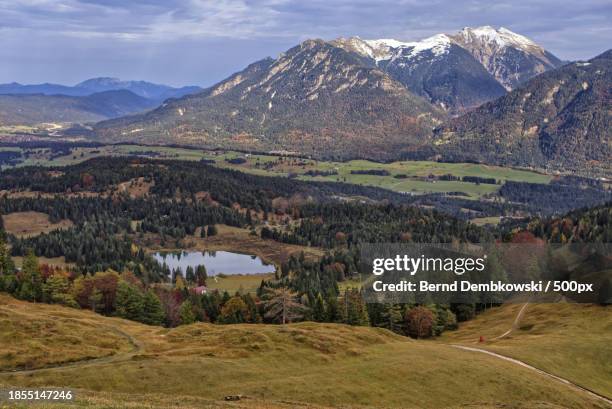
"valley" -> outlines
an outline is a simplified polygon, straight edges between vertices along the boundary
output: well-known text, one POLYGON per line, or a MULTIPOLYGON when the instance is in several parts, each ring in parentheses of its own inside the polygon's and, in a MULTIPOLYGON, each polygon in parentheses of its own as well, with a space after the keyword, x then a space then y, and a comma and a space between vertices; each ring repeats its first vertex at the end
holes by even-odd
POLYGON ((606 41, 608 5, 499 5, 362 2, 356 5, 327 2, 108 2, 75 0, 67 3, 37 2, 0 4, 3 38, 0 95, 0 408, 187 409, 612 409, 612 245, 612 51, 606 41), (73 402, 6 402, 5 391, 62 387, 75 391, 73 402), (492 25, 465 26, 491 18, 492 25))
POLYGON ((506 181, 510 181, 548 184, 553 177, 533 171, 467 163, 446 163, 426 161, 409 161, 381 163, 364 160, 354 160, 346 162, 332 162, 288 156, 244 153, 232 151, 209 151, 197 149, 122 144, 90 147, 74 147, 64 154, 57 155, 47 148, 33 149, 14 147, 0 147, 0 151, 11 152, 19 152, 23 160, 16 166, 66 166, 82 162, 92 158, 104 156, 137 156, 156 159, 203 161, 219 167, 236 170, 257 175, 290 177, 306 181, 320 181, 341 182, 379 187, 408 194, 416 194, 462 192, 469 198, 477 199, 499 190, 499 186, 506 181), (459 178, 468 176, 496 180, 494 184, 466 182, 459 180, 440 180, 435 177, 449 175, 459 178), (382 175, 372 175, 355 173, 370 170, 384 171, 382 175))

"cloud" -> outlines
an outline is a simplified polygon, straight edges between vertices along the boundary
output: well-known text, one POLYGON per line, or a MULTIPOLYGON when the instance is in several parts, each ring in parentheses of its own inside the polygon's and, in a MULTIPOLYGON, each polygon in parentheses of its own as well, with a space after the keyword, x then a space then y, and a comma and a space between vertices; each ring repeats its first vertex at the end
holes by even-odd
MULTIPOLYGON (((145 0, 0 0, 0 60, 0 80, 65 78, 93 74, 90 63, 95 60, 100 72, 134 76, 145 72, 148 78, 162 78, 173 73, 165 67, 171 58, 189 67, 183 67, 184 82, 206 83, 217 80, 256 59, 276 54, 306 38, 332 39, 341 36, 359 35, 364 38, 390 37, 405 40, 418 39, 441 32, 454 32, 465 26, 493 25, 503 26, 533 39, 563 59, 589 58, 609 48, 612 35, 612 4, 607 0, 582 0, 578 2, 566 0, 503 0, 494 2, 484 0, 145 0), (74 66, 55 70, 67 59, 74 66), (24 67, 26 61, 44 66, 24 67)), ((171 82, 178 82, 173 78, 166 78, 171 82)))

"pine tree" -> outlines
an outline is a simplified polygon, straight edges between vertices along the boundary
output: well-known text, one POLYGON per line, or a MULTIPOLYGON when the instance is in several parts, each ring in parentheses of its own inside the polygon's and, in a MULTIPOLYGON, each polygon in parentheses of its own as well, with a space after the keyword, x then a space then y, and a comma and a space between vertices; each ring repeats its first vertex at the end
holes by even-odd
POLYGON ((217 229, 215 225, 208 225, 207 230, 207 236, 209 237, 217 235, 217 229))
POLYGON ((14 273, 15 268, 7 246, 6 241, 5 235, 3 231, 0 231, 0 276, 12 274, 14 273))
POLYGON ((26 256, 23 261, 22 269, 19 280, 20 286, 18 293, 19 298, 30 301, 40 301, 42 297, 42 279, 37 258, 32 249, 29 249, 26 256))
POLYGON ((321 294, 319 292, 314 300, 314 304, 312 308, 312 317, 314 321, 319 322, 323 322, 327 321, 327 315, 325 306, 325 302, 321 294))
POLYGON ((191 324, 196 322, 197 317, 194 311, 194 306, 190 300, 185 300, 181 305, 179 309, 180 325, 186 325, 191 324))
POLYGON ((185 276, 187 283, 192 284, 196 282, 195 272, 193 267, 190 264, 188 267, 187 265, 185 276))
POLYGON ((198 286, 206 285, 207 280, 208 276, 207 275, 207 271, 205 265, 199 265, 196 267, 195 274, 195 279, 197 283, 198 286))
POLYGON ((148 290, 144 295, 143 310, 143 317, 142 322, 146 324, 153 325, 162 325, 165 320, 165 314, 163 306, 160 300, 156 294, 152 290, 148 290))
POLYGON ((403 321, 403 317, 402 310, 401 306, 395 304, 387 305, 385 310, 382 314, 382 319, 381 326, 390 330, 397 333, 402 333, 403 329, 402 327, 403 321))
POLYGON ((119 284, 117 291, 116 304, 116 315, 123 318, 142 322, 144 313, 144 298, 139 290, 122 280, 119 284))

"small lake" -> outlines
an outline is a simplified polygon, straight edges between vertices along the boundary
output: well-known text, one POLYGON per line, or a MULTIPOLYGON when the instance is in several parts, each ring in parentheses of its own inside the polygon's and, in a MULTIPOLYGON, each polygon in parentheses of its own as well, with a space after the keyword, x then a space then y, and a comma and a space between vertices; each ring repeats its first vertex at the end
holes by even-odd
POLYGON ((255 256, 224 251, 209 252, 178 252, 154 253, 153 256, 161 265, 165 264, 172 270, 179 268, 184 275, 188 266, 195 268, 200 265, 204 265, 209 276, 220 274, 255 274, 274 273, 276 268, 273 264, 265 264, 259 257, 255 256))

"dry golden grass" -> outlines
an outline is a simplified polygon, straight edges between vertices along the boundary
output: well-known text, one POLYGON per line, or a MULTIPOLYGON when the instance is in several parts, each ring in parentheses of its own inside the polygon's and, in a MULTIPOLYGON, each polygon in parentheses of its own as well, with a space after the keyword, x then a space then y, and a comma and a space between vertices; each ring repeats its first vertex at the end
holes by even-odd
POLYGON ((47 214, 33 211, 29 211, 27 212, 19 212, 7 214, 2 216, 4 224, 5 230, 9 233, 13 234, 18 237, 29 237, 56 230, 69 228, 73 226, 72 220, 62 220, 57 223, 51 223, 47 214))
MULTIPOLYGON (((463 351, 434 342, 413 341, 381 329, 330 324, 301 323, 284 326, 270 325, 250 325, 218 326, 202 323, 173 329, 151 327, 119 319, 100 317, 87 312, 64 308, 11 301, 3 310, 27 312, 27 319, 32 323, 56 320, 59 314, 77 324, 96 322, 105 333, 111 328, 130 337, 137 349, 115 354, 114 359, 84 362, 68 367, 16 373, 0 373, 0 384, 15 387, 35 387, 50 386, 78 388, 83 396, 72 407, 230 407, 273 408, 296 407, 443 408, 454 407, 489 408, 605 408, 602 403, 566 385, 514 364, 485 355, 463 351), (235 404, 223 403, 224 396, 241 394, 247 398, 235 404)), ((2 341, 2 349, 9 342, 20 342, 30 334, 24 333, 2 341)), ((87 349, 97 338, 92 335, 74 349, 87 349)), ((46 336, 50 343, 59 336, 49 332, 46 336)), ((6 319, 22 320, 18 314, 10 314, 6 319)))
POLYGON ((207 281, 207 287, 211 290, 218 290, 221 292, 226 291, 233 296, 236 292, 245 293, 255 293, 260 286, 262 280, 268 280, 274 277, 274 274, 233 274, 231 275, 227 275, 223 277, 210 277, 207 281))
POLYGON ((461 324, 458 331, 444 333, 440 341, 448 343, 458 343, 482 348, 524 361, 538 368, 568 379, 577 384, 606 396, 612 397, 612 349, 611 345, 612 323, 612 309, 603 306, 567 303, 529 304, 524 311, 522 317, 511 333, 501 339, 494 339, 512 328, 516 316, 524 304, 510 304, 489 310, 471 321, 461 324), (485 342, 478 343, 480 335, 485 337, 485 342))
POLYGON ((119 332, 113 327, 100 322, 99 315, 79 310, 77 317, 72 310, 63 307, 19 302, 11 297, 0 294, 0 370, 27 369, 38 368, 102 357, 106 357, 133 349, 129 337, 119 332))

